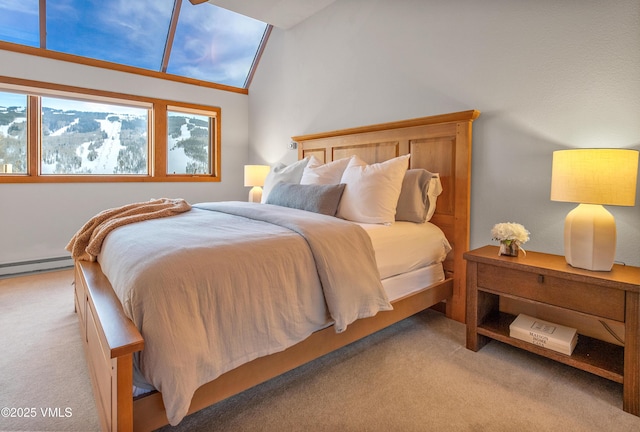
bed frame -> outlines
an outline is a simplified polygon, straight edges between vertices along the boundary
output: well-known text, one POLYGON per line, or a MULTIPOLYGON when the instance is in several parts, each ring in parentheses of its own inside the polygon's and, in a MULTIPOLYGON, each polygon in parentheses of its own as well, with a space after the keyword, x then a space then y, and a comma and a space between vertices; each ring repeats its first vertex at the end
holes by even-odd
MULTIPOLYGON (((454 248, 445 261, 446 279, 393 302, 394 310, 379 313, 374 317, 359 320, 349 326, 345 332, 336 334, 333 327, 326 328, 282 352, 259 358, 228 372, 199 388, 194 395, 189 412, 195 412, 353 342, 432 306, 444 303, 447 316, 464 323, 465 315, 465 262, 462 255, 469 247, 470 184, 472 123, 479 115, 479 111, 467 111, 310 135, 292 137, 299 144, 299 158, 313 155, 326 162, 356 154, 370 164, 410 153, 410 168, 423 168, 440 173, 444 191, 438 199, 437 210, 431 221, 443 230, 454 248)), ((77 261, 75 273, 75 304, 80 324, 88 366, 102 429, 106 431, 146 431, 156 429, 168 424, 160 392, 156 392, 134 399, 132 395, 134 353, 144 349, 144 340, 135 326, 125 315, 119 301, 97 262, 77 261)))

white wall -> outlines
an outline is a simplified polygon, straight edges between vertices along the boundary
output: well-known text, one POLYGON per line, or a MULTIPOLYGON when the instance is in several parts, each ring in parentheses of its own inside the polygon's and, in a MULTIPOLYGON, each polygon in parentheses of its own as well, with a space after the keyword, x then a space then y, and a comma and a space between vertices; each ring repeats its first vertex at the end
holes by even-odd
MULTIPOLYGON (((251 159, 269 162, 295 160, 297 154, 285 148, 291 136, 477 108, 483 113, 474 124, 472 195, 471 247, 491 243, 490 229, 497 222, 516 221, 531 231, 531 240, 524 249, 562 254, 563 221, 573 204, 553 202, 549 200, 552 151, 570 147, 618 147, 640 149, 640 1, 554 0, 526 1, 496 0, 340 0, 288 31, 274 29, 249 91, 251 159)), ((640 196, 635 207, 607 207, 616 217, 618 232, 617 260, 640 266, 640 196)))
POLYGON ((217 90, 84 66, 3 51, 0 51, 0 75, 75 86, 221 107, 222 179, 221 183, 133 183, 0 184, 0 264, 69 256, 64 248, 71 236, 92 216, 105 209, 129 203, 164 197, 183 198, 192 203, 196 202, 245 199, 249 189, 243 188, 242 167, 247 162, 248 148, 248 95, 217 90))

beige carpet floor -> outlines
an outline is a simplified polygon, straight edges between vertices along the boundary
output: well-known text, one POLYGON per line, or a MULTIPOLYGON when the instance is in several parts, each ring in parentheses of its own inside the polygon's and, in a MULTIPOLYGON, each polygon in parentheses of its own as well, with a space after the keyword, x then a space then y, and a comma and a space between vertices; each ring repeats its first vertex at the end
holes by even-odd
MULTIPOLYGON (((166 427, 167 431, 560 431, 640 431, 640 419, 622 411, 622 385, 493 341, 477 353, 464 349, 465 327, 435 312, 426 311, 356 343, 186 418, 177 428, 166 427)), ((80 340, 77 319, 73 311, 72 271, 60 271, 24 277, 0 280, 0 407, 0 431, 98 431, 99 426, 80 340)))

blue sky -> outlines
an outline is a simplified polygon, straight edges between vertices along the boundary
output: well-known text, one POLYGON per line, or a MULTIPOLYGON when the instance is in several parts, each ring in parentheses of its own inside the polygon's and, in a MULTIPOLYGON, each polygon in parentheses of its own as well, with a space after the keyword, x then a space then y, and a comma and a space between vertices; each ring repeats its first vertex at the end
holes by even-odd
POLYGON ((32 46, 38 46, 39 41, 38 30, 38 4, 39 0, 0 0, 0 39, 7 41, 32 46))
MULTIPOLYGON (((156 71, 160 68, 174 0, 47 0, 47 49, 134 66, 156 71)), ((188 0, 183 0, 178 24, 167 72, 178 75, 242 87, 246 78, 266 27, 265 23, 208 4, 192 5, 188 0)), ((0 39, 32 46, 39 46, 38 21, 38 0, 0 0, 0 39)))
POLYGON ((0 107, 10 107, 14 106, 26 108, 27 104, 26 95, 12 93, 8 93, 0 92, 0 107))

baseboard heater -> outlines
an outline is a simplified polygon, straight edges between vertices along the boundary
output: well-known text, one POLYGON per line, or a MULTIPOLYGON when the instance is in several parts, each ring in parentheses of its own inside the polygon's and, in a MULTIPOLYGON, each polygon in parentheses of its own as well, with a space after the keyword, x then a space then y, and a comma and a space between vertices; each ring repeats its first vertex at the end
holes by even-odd
POLYGON ((9 276, 16 276, 45 271, 47 271, 73 267, 73 259, 69 256, 62 257, 57 257, 34 260, 0 264, 0 277, 9 276))

